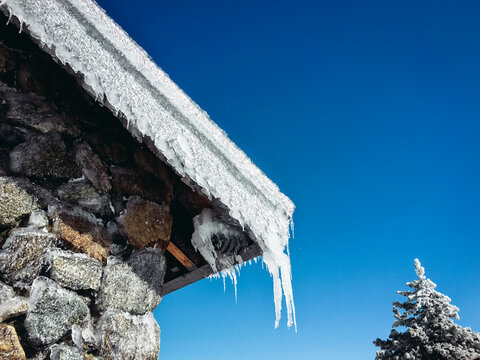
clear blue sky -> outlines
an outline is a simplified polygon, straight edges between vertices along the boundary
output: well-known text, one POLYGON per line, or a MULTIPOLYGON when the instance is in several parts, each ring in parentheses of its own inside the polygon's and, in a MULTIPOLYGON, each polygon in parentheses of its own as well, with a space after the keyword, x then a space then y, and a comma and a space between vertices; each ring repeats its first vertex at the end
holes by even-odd
POLYGON ((285 313, 279 330, 274 330, 274 310, 271 278, 259 265, 244 268, 239 280, 237 305, 230 285, 224 294, 222 281, 204 280, 165 297, 155 313, 162 330, 161 360, 205 359, 302 359, 365 360, 375 358, 374 338, 388 336, 393 319, 391 302, 400 298, 394 293, 415 277, 413 259, 418 256, 432 281, 460 307, 461 324, 480 331, 480 27, 480 1, 272 1, 268 0, 216 1, 126 1, 100 0, 101 5, 212 118, 295 203, 295 239, 291 241, 293 284, 297 310, 298 334, 286 328, 285 313))

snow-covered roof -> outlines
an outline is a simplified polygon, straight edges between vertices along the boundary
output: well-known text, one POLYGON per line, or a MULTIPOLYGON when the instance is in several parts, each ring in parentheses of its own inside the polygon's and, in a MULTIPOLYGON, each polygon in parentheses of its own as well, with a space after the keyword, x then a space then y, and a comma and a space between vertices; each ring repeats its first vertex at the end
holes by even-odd
POLYGON ((278 187, 264 175, 195 102, 190 99, 152 60, 93 0, 0 0, 0 7, 7 15, 17 17, 21 30, 26 31, 47 52, 58 62, 72 69, 89 93, 127 121, 130 132, 143 141, 160 157, 173 167, 184 180, 227 209, 231 217, 247 230, 263 251, 264 261, 274 277, 276 303, 281 300, 282 288, 287 300, 287 308, 293 308, 290 279, 290 262, 286 251, 289 239, 289 226, 294 209, 292 201, 279 191, 278 187))

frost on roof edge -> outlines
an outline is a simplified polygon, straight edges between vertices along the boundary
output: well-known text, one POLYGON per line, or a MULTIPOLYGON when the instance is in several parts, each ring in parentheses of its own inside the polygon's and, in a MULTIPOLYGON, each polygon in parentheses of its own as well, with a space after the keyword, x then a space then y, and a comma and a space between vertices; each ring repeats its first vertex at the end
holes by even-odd
POLYGON ((127 127, 131 133, 147 143, 155 153, 172 166, 178 174, 188 182, 192 183, 211 199, 216 199, 228 209, 230 216, 252 235, 264 253, 263 259, 274 278, 274 290, 278 323, 283 288, 289 315, 289 326, 294 322, 291 315, 294 308, 291 287, 290 261, 286 252, 290 235, 289 226, 295 206, 251 161, 208 116, 205 112, 186 95, 150 58, 94 1, 85 0, 0 0, 0 6, 9 16, 14 15, 25 29, 56 61, 68 66, 83 79, 83 87, 99 101, 109 100, 107 104, 114 113, 121 114, 128 122, 127 127))

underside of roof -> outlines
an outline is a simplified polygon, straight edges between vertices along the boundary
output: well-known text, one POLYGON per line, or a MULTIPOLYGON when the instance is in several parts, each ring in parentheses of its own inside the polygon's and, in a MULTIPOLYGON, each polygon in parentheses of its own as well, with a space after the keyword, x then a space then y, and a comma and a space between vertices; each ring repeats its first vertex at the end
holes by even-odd
MULTIPOLYGON (((250 160, 209 117, 206 113, 185 94, 151 59, 94 1, 86 0, 0 0, 0 8, 9 16, 19 22, 21 31, 27 32, 52 58, 75 75, 85 90, 98 101, 106 106, 123 122, 125 127, 140 141, 144 142, 158 157, 170 165, 184 182, 202 193, 218 206, 224 209, 249 235, 258 244, 264 255, 264 261, 274 277, 275 293, 291 293, 289 258, 286 252, 290 235, 289 227, 295 206, 250 160)), ((293 307, 293 299, 287 300, 287 307, 293 307)))

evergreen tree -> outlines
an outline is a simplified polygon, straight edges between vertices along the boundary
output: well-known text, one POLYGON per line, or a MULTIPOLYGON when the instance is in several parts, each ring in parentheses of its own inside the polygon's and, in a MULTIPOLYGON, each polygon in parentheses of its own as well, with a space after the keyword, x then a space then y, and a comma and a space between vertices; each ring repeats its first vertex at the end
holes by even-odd
POLYGON ((480 334, 472 332, 470 328, 464 328, 454 323, 454 320, 458 320, 458 308, 450 304, 451 299, 435 290, 436 284, 424 276, 425 272, 418 259, 415 259, 415 269, 419 279, 406 284, 413 290, 397 292, 408 299, 403 304, 397 301, 393 303, 394 307, 393 311, 395 319, 391 333, 387 340, 375 339, 374 344, 382 349, 377 352, 376 360, 469 360, 480 354, 480 334), (396 331, 398 327, 406 328, 404 332, 396 331))

